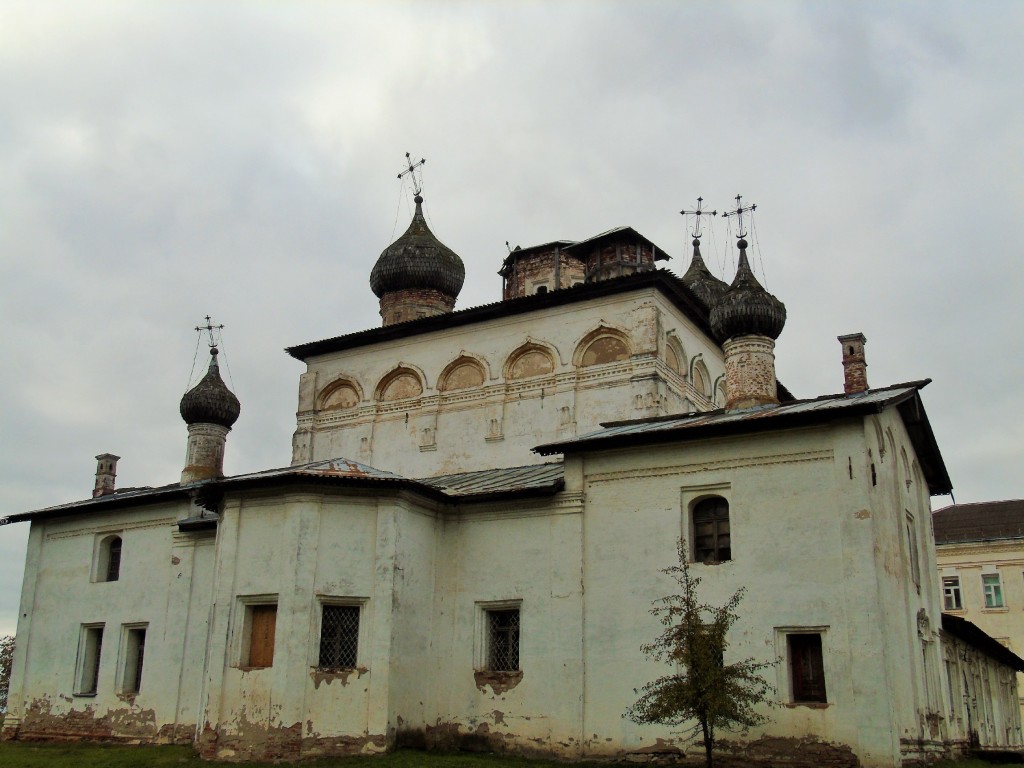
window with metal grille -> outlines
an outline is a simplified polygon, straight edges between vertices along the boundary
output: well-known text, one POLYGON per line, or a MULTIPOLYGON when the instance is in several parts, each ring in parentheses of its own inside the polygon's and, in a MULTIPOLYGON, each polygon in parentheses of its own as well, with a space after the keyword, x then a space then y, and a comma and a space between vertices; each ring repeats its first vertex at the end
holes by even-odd
POLYGON ((322 619, 318 666, 323 667, 347 668, 357 666, 358 637, 359 633, 360 606, 354 605, 338 605, 324 604, 322 608, 322 619))
POLYGON ((792 680, 792 698, 794 702, 810 702, 827 703, 823 662, 821 633, 808 633, 806 634, 789 634, 788 639, 792 680))
POLYGON ((488 669, 492 671, 517 671, 519 668, 520 613, 519 609, 486 610, 487 626, 487 661, 488 669))
POLYGON ((694 507, 693 516, 694 538, 694 561, 699 562, 717 562, 731 560, 731 543, 728 501, 721 497, 713 497, 702 500, 694 507))

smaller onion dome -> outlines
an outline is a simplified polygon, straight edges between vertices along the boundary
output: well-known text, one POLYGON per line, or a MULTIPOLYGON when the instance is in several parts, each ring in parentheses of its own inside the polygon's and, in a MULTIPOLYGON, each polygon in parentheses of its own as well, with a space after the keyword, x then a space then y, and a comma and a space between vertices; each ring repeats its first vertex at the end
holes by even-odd
POLYGON ((741 238, 738 242, 740 253, 736 276, 726 292, 720 297, 711 309, 709 318, 712 330, 717 339, 721 343, 731 338, 748 335, 761 335, 777 339, 785 325, 786 311, 783 303, 763 288, 756 279, 749 265, 746 254, 747 241, 741 238))
POLYGON ((413 218, 406 232, 382 252, 371 272, 370 287, 378 298, 389 292, 413 289, 432 289, 456 299, 465 280, 465 267, 460 257, 436 238, 427 225, 422 210, 423 197, 416 195, 414 199, 416 206, 413 218))
POLYGON ((236 421, 240 413, 240 404, 238 399, 227 387, 221 378, 217 358, 219 351, 214 346, 210 351, 211 357, 208 371, 202 379, 182 397, 180 404, 180 413, 184 421, 190 425, 204 423, 218 424, 229 429, 236 421))
POLYGON ((694 238, 693 243, 693 256, 689 267, 682 278, 683 282, 697 297, 704 305, 706 309, 710 309, 729 287, 725 282, 715 277, 706 266, 700 252, 700 239, 694 238))

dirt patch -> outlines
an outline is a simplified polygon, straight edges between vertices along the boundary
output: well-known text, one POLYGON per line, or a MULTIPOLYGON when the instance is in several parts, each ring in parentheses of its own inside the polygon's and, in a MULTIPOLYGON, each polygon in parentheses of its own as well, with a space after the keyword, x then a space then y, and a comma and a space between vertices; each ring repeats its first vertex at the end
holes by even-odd
POLYGON ((504 672, 485 670, 474 670, 474 678, 476 686, 481 692, 486 692, 486 687, 490 685, 493 695, 499 695, 503 694, 519 685, 523 678, 523 670, 504 672))

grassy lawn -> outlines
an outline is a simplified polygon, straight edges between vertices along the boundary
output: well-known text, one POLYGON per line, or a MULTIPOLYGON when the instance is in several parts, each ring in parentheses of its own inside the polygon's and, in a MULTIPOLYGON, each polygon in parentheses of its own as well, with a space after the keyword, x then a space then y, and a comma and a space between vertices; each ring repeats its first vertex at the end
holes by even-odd
MULTIPOLYGON (((237 766, 241 764, 201 761, 190 747, 160 746, 120 746, 79 744, 0 742, 0 768, 168 768, 224 766, 237 766)), ((489 755, 441 754, 405 750, 378 757, 334 758, 300 762, 301 768, 566 768, 566 763, 489 755)), ((990 768, 991 764, 977 760, 936 763, 932 768, 990 768)), ((592 767, 610 768, 610 763, 574 763, 575 768, 592 767)), ((245 763, 250 768, 269 768, 272 763, 245 763)))

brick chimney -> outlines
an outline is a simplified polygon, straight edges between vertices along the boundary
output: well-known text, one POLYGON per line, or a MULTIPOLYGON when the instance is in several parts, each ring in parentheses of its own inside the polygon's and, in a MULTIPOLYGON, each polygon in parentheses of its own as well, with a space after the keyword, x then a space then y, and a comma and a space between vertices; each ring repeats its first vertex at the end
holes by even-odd
POLYGON ((115 493, 116 465, 120 457, 109 453, 104 453, 96 456, 97 464, 93 494, 93 498, 108 495, 115 493))
POLYGON ((864 347, 867 338, 861 333, 838 336, 842 349, 845 382, 844 383, 844 390, 847 395, 863 392, 868 389, 868 384, 866 371, 867 365, 865 358, 864 347))

